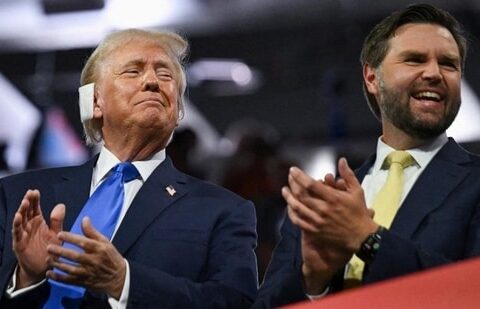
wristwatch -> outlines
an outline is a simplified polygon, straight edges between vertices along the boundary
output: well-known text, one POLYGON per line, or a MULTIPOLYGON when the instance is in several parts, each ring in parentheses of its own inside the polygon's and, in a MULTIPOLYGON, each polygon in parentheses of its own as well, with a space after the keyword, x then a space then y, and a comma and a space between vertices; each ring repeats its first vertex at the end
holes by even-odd
POLYGON ((361 245, 360 249, 356 254, 358 258, 359 258, 367 264, 372 262, 381 245, 382 235, 385 228, 380 225, 376 232, 369 235, 361 245))

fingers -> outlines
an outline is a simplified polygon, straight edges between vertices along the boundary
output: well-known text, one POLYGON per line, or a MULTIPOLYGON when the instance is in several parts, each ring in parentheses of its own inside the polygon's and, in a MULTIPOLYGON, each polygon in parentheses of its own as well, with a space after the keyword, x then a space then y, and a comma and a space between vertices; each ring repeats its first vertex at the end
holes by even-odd
POLYGON ((345 191, 347 190, 347 186, 345 180, 341 178, 339 178, 336 182, 336 183, 335 187, 340 190, 345 191))
POLYGON ((336 183, 334 175, 330 173, 329 173, 325 175, 324 180, 324 184, 325 184, 331 187, 336 187, 336 183))
MULTIPOLYGON (((109 243, 109 240, 92 226, 90 218, 86 217, 82 219, 82 231, 84 235, 77 234, 63 231, 58 233, 58 239, 63 242, 72 245, 81 249, 85 252, 92 252, 96 251, 100 244, 98 243, 109 243)), ((52 254, 57 254, 67 258, 77 260, 78 256, 58 251, 64 249, 60 246, 52 246, 48 249, 57 248, 56 251, 52 251, 52 254)), ((64 250, 70 250, 69 248, 64 250)))
POLYGON ((109 242, 109 240, 102 234, 94 228, 89 217, 84 217, 82 220, 82 230, 85 236, 92 239, 99 241, 106 242, 104 241, 109 242))
POLYGON ((54 244, 48 244, 47 250, 49 254, 48 261, 49 265, 53 267, 57 267, 56 263, 60 263, 65 262, 71 264, 77 264, 81 262, 81 257, 83 253, 75 249, 67 248, 63 246, 54 244))
POLYGON ((79 285, 83 285, 85 276, 87 276, 85 268, 75 263, 73 263, 63 259, 58 259, 54 260, 49 260, 49 266, 53 269, 46 271, 46 277, 53 280, 66 283, 79 285))
POLYGON ((303 202, 305 198, 313 197, 314 198, 323 198, 334 191, 335 189, 325 184, 321 181, 316 180, 311 177, 303 171, 296 167, 291 167, 288 179, 290 189, 293 195, 298 199, 303 202))
POLYGON ((300 169, 296 167, 291 167, 289 172, 288 179, 289 186, 292 193, 298 198, 311 194, 310 190, 314 186, 315 180, 313 179, 300 169))
POLYGON ((354 187, 358 187, 361 185, 360 184, 353 171, 349 166, 347 160, 344 158, 340 158, 339 162, 338 163, 338 168, 340 177, 345 181, 345 186, 347 190, 348 190, 354 187))
POLYGON ((14 216, 12 230, 13 243, 19 242, 21 241, 23 234, 24 230, 23 225, 23 220, 22 216, 18 211, 14 216))
POLYGON ((40 191, 35 189, 36 190, 31 190, 31 195, 30 193, 31 199, 31 208, 30 206, 31 212, 31 217, 37 216, 42 214, 40 204, 40 191))
MULTIPOLYGON (((52 267, 56 267, 66 272, 71 273, 70 264, 81 264, 88 263, 88 258, 86 253, 96 252, 99 247, 99 243, 96 239, 92 239, 88 236, 92 233, 97 233, 89 223, 90 221, 86 216, 82 222, 83 231, 87 231, 86 236, 68 232, 62 231, 57 234, 58 238, 64 245, 52 243, 48 245, 47 250, 50 255, 49 259, 49 263, 52 267), (68 266, 60 266, 58 265, 66 262, 68 266)), ((98 233, 94 235, 98 237, 98 233)))
POLYGON ((327 174, 324 181, 316 181, 298 168, 292 168, 289 177, 289 185, 293 195, 300 201, 311 208, 319 201, 323 201, 329 203, 337 203, 346 197, 347 184, 346 184, 345 180, 341 179, 336 180, 332 174, 327 174))
MULTIPOLYGON (((48 256, 47 261, 48 265, 52 268, 54 267, 62 271, 71 275, 78 274, 78 269, 86 266, 84 265, 93 265, 88 254, 90 252, 94 252, 98 246, 91 240, 83 236, 67 232, 61 232, 58 236, 64 243, 63 245, 59 244, 50 243, 47 247, 48 256)), ((57 274, 52 274, 52 276, 59 275, 57 274)))
POLYGON ((31 195, 31 190, 28 190, 25 195, 21 202, 16 214, 18 214, 22 217, 20 217, 22 220, 22 227, 25 228, 28 222, 29 210, 31 203, 29 196, 31 195))
POLYGON ((29 220, 36 216, 41 215, 40 202, 40 192, 37 190, 27 190, 23 198, 17 211, 18 214, 19 212, 22 216, 23 225, 25 226, 29 220))
MULTIPOLYGON (((52 279, 59 282, 69 283, 74 284, 73 280, 70 280, 71 276, 62 274, 59 271, 49 270, 46 273, 46 277, 50 279, 52 279)), ((76 267, 68 264, 56 262, 51 262, 50 264, 53 269, 54 266, 57 270, 61 270, 64 273, 70 273, 75 271, 76 267)))
POLYGON ((375 211, 374 210, 369 208, 368 210, 367 208, 367 212, 371 219, 372 218, 373 220, 375 213, 375 211))
POLYGON ((39 204, 38 203, 39 199, 39 194, 40 194, 38 190, 27 190, 14 216, 12 227, 12 235, 14 241, 20 241, 22 237, 24 232, 27 228, 28 223, 30 219, 32 219, 35 213, 38 213, 38 210, 33 210, 35 203, 39 204))
POLYGON ((322 218, 314 211, 297 200, 287 186, 282 189, 282 195, 286 201, 288 205, 288 214, 293 224, 297 225, 303 230, 308 231, 314 233, 319 230, 315 227, 315 223, 321 222, 322 218))
POLYGON ((63 224, 65 216, 65 205, 63 204, 59 204, 55 206, 50 215, 50 229, 56 234, 62 231, 63 229, 63 224))

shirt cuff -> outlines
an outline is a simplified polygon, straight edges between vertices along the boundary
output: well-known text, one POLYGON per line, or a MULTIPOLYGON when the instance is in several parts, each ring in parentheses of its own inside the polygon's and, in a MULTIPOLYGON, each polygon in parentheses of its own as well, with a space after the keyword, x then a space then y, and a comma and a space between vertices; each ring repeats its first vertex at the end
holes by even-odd
POLYGON ((125 279, 121 295, 119 300, 116 299, 112 297, 108 297, 108 301, 112 309, 126 309, 127 307, 128 299, 129 295, 130 279, 129 262, 125 259, 124 259, 126 266, 126 270, 125 279))
POLYGON ((328 287, 320 294, 315 295, 305 294, 310 301, 314 301, 322 298, 326 296, 328 293, 330 289, 330 286, 326 286, 328 287))
POLYGON ((39 286, 47 280, 45 279, 33 285, 17 290, 16 289, 16 280, 18 268, 18 265, 17 265, 11 278, 7 288, 5 294, 8 298, 13 298, 34 289, 39 286))

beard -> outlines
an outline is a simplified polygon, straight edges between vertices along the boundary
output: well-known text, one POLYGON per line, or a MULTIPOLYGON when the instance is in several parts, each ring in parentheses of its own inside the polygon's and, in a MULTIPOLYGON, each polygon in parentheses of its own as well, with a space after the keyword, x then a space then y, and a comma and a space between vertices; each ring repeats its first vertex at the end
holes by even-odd
POLYGON ((379 106, 384 117, 387 117, 392 124, 412 137, 424 140, 434 138, 445 132, 455 119, 461 104, 459 97, 458 100, 458 104, 451 102, 451 108, 445 108, 445 114, 438 121, 434 122, 422 120, 413 113, 412 112, 409 106, 409 99, 408 94, 397 91, 387 87, 382 79, 380 79, 379 87, 380 92, 379 99, 379 106), (403 96, 407 97, 403 100, 403 96))

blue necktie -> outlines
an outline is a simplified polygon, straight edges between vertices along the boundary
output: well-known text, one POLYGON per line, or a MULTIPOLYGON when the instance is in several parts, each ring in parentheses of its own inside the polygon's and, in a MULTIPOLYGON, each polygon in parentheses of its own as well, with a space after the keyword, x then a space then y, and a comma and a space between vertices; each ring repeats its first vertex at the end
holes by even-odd
MULTIPOLYGON (((124 184, 139 177, 138 171, 132 163, 128 162, 123 162, 113 167, 108 177, 97 189, 88 200, 75 221, 70 231, 73 233, 83 235, 81 224, 83 218, 87 216, 89 217, 94 228, 101 232, 106 238, 111 239, 115 227, 123 205, 124 199, 124 184)), ((50 287, 50 295, 43 308, 48 309, 73 308, 78 308, 85 292, 84 287, 62 283, 49 279, 50 287)), ((82 249, 69 243, 64 243, 63 247, 81 252, 82 249)), ((62 262, 74 264, 73 262, 62 258, 62 262)), ((53 270, 58 273, 63 273, 61 270, 55 269, 53 270)))

